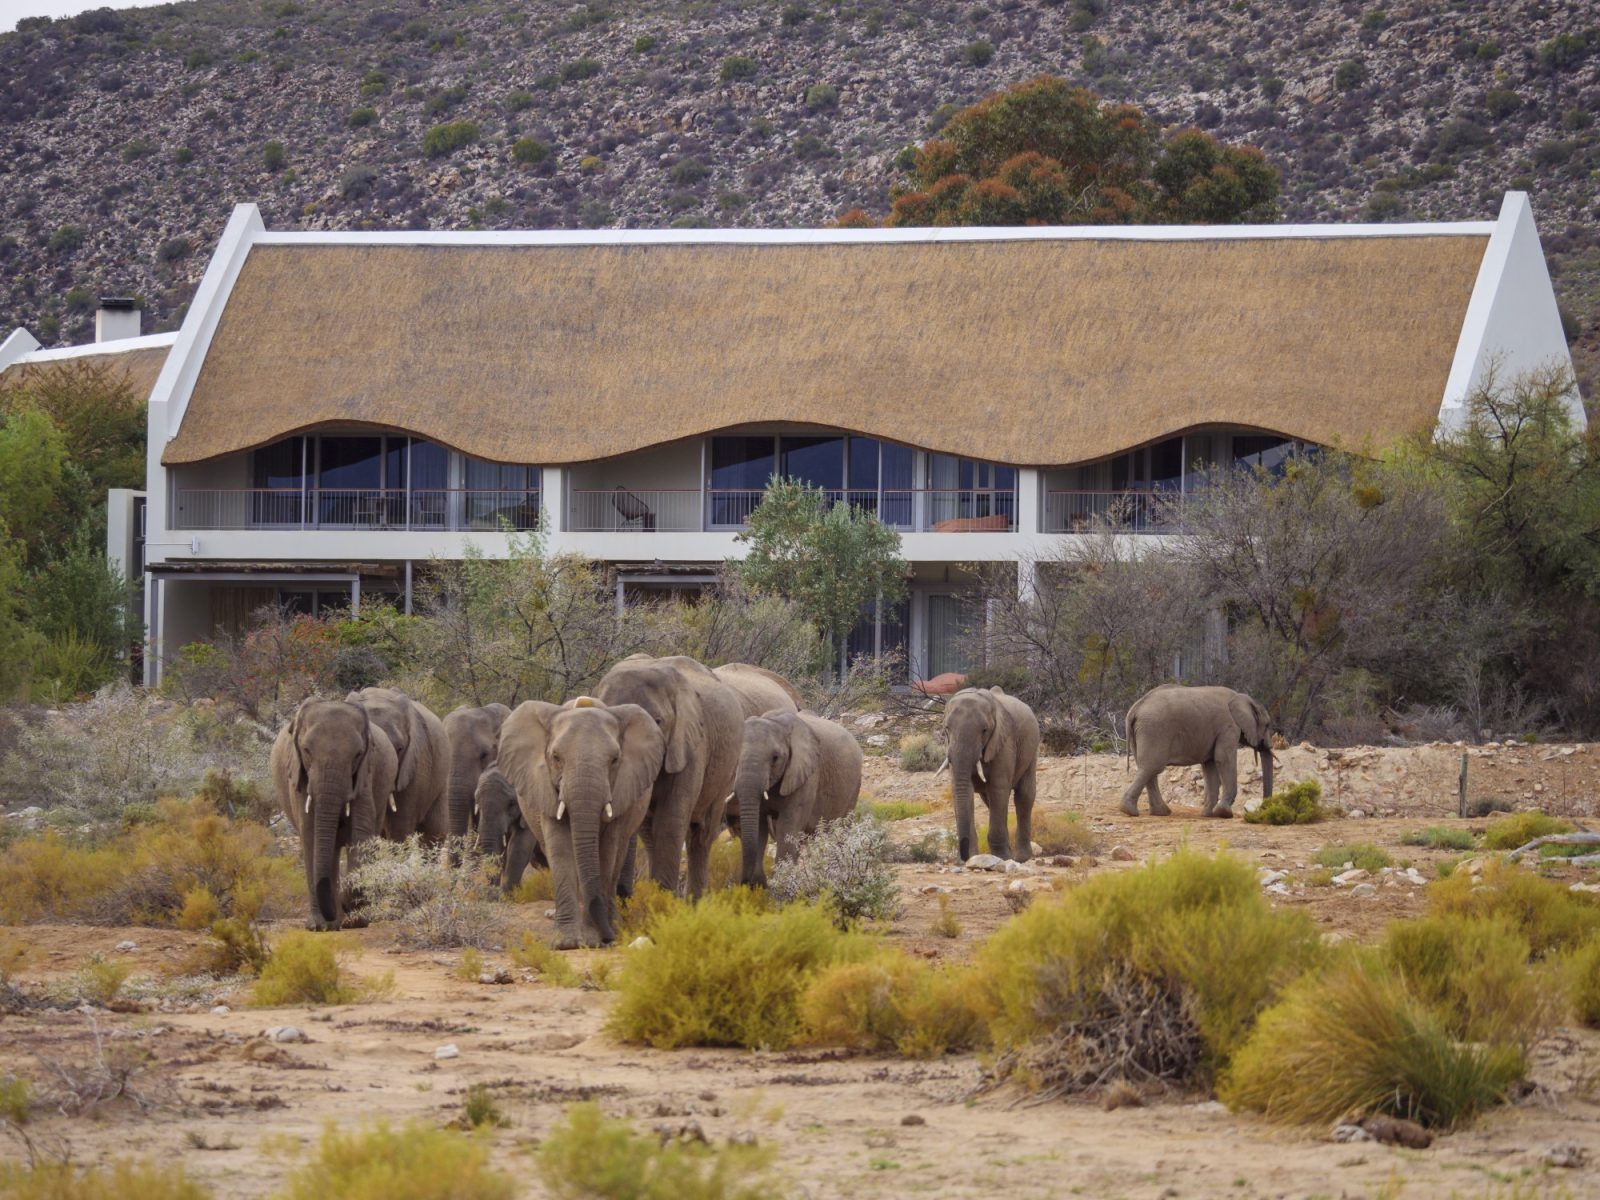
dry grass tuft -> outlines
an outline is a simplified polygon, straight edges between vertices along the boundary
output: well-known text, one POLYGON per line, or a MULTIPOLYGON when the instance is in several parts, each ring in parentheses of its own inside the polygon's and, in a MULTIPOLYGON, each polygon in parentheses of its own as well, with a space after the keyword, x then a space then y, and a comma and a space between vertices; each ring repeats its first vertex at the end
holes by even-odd
POLYGON ((901 769, 912 772, 927 772, 936 770, 944 760, 944 751, 932 735, 925 733, 908 734, 900 740, 898 750, 901 769))
POLYGON ((490 1166, 488 1144, 482 1139, 414 1123, 395 1129, 380 1121, 376 1126, 348 1133, 329 1123, 311 1159, 290 1172, 280 1200, 397 1200, 402 1197, 420 1200, 513 1200, 519 1190, 513 1177, 490 1166))
POLYGON ((0 1195, 9 1200, 211 1200, 214 1194, 210 1188, 188 1178, 181 1164, 161 1165, 145 1160, 118 1160, 105 1167, 76 1167, 66 1162, 40 1162, 25 1166, 19 1163, 0 1164, 0 1195))
POLYGON ((552 874, 548 868, 528 868, 516 889, 510 895, 511 902, 519 904, 551 902, 554 898, 552 874))
POLYGON ((347 974, 342 961, 357 952, 354 944, 346 944, 337 934, 318 934, 296 929, 286 933, 273 944, 251 994, 251 1002, 257 1006, 348 1004, 380 996, 392 987, 392 973, 368 980, 354 980, 347 974))
POLYGON ((581 980, 565 955, 531 932, 525 932, 518 944, 510 948, 509 955, 514 965, 535 971, 541 982, 560 987, 578 987, 581 980))
POLYGON ((906 1057, 926 1058, 987 1044, 982 988, 974 974, 966 968, 936 967, 895 950, 882 950, 866 960, 836 964, 825 969, 812 980, 799 1002, 805 1041, 866 1051, 890 1051, 906 1057))
POLYGON ((1600 933, 1600 905, 1593 894, 1572 892, 1562 883, 1517 866, 1493 860, 1486 862, 1480 879, 1460 870, 1428 887, 1431 914, 1489 918, 1502 917, 1513 924, 1527 940, 1535 959, 1577 948, 1600 933))
POLYGON ((399 944, 414 948, 491 947, 503 941, 506 915, 487 873, 492 867, 462 839, 450 839, 442 846, 426 846, 417 834, 400 843, 373 840, 363 847, 360 865, 349 877, 350 886, 361 896, 360 916, 392 925, 399 944), (464 865, 452 866, 452 858, 464 865))
POLYGON ((938 897, 939 913, 929 930, 936 936, 953 939, 958 938, 962 931, 962 925, 952 910, 949 896, 941 893, 938 897))
POLYGON ((1050 813, 1036 807, 1033 814, 1032 840, 1039 845, 1041 852, 1048 855, 1066 854, 1076 856, 1095 852, 1098 848, 1098 839, 1081 813, 1073 812, 1050 813))

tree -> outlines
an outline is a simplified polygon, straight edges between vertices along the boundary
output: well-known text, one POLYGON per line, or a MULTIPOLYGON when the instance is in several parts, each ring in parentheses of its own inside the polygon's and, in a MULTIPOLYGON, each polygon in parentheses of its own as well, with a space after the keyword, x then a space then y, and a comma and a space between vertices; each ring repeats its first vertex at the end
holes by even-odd
POLYGON ((62 435, 66 456, 84 472, 92 498, 97 504, 106 489, 117 487, 143 488, 145 477, 146 414, 144 401, 124 373, 104 364, 68 361, 44 370, 29 370, 15 383, 0 386, 0 418, 33 408, 47 415, 62 435))
POLYGON ((42 638, 29 626, 23 599, 23 545, 11 536, 0 519, 0 703, 15 697, 29 680, 32 664, 42 648, 42 638))
POLYGON ((877 600, 886 606, 896 603, 905 595, 907 566, 899 556, 900 535, 872 514, 847 503, 830 503, 822 489, 774 476, 744 530, 736 538, 750 549, 736 570, 750 590, 788 598, 819 629, 829 653, 828 662, 836 662, 839 648, 860 619, 863 611, 877 600))
MULTIPOLYGON (((1158 129, 1137 106, 1108 102, 1057 77, 1044 76, 990 96, 952 116, 937 136, 911 155, 909 186, 895 190, 887 225, 1232 223, 1273 219, 1279 175, 1255 146, 1225 146, 1198 129, 1181 130, 1163 141, 1158 129)), ((849 225, 863 224, 864 213, 847 213, 849 225)))
POLYGON ((47 551, 59 530, 58 511, 65 499, 62 494, 68 466, 64 438, 49 416, 36 408, 26 408, 0 415, 0 525, 16 531, 30 564, 38 562, 47 551))

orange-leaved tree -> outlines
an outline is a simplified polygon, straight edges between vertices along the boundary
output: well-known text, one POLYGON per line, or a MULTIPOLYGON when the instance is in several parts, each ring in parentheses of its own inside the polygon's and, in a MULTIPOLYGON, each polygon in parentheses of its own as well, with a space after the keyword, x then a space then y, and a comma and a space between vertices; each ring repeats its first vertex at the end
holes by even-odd
MULTIPOLYGON (((1172 223, 1231 223, 1274 219, 1279 173, 1256 147, 1224 145, 1200 130, 1187 129, 1165 136, 1137 106, 1108 102, 1057 77, 1044 76, 990 96, 954 114, 936 136, 909 154, 909 182, 893 189, 891 211, 882 223, 893 226, 1172 223)), ((860 226, 880 223, 857 208, 839 218, 842 226, 860 226)))

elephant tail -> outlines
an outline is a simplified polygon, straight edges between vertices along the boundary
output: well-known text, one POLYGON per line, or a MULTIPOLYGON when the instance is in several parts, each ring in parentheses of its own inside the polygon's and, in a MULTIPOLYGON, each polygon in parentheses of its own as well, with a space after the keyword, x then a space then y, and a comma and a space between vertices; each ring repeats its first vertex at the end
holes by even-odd
POLYGON ((1126 723, 1126 730, 1124 764, 1125 774, 1128 771, 1131 759, 1135 757, 1135 730, 1136 724, 1131 714, 1126 723))

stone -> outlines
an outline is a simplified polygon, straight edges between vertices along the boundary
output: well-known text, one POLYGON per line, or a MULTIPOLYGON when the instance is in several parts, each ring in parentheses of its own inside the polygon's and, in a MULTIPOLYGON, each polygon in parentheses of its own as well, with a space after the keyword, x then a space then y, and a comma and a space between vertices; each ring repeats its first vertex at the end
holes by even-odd
POLYGON ((883 734, 868 735, 864 740, 867 744, 876 747, 888 746, 889 742, 888 736, 883 734))
POLYGON ((1124 846, 1119 845, 1112 848, 1109 856, 1116 861, 1134 861, 1137 857, 1131 850, 1124 846))
POLYGON ((480 973, 478 980, 479 984, 500 985, 513 983, 511 972, 506 968, 502 967, 492 970, 486 970, 480 973))
POLYGON ((1377 889, 1376 885, 1369 883, 1361 883, 1352 888, 1350 893, 1353 897, 1362 898, 1372 896, 1377 894, 1377 889))
POLYGON ((1191 1110, 1197 1113, 1209 1113, 1226 1114, 1228 1110, 1225 1104, 1219 1101, 1212 1100, 1197 1103, 1190 1106, 1191 1110))
POLYGON ((728 1139, 728 1145, 747 1146, 757 1146, 758 1140, 754 1132, 747 1130, 740 1130, 734 1132, 728 1139))
POLYGON ((1042 847, 1036 842, 1030 842, 1030 857, 1036 858, 1042 855, 1043 851, 1042 847))
POLYGON ((1260 874, 1259 882, 1262 887, 1270 888, 1273 884, 1280 884, 1288 878, 1287 873, 1281 870, 1263 870, 1260 874))
POLYGON ((1333 883, 1339 886, 1346 886, 1368 879, 1370 874, 1367 870, 1359 868, 1351 868, 1333 876, 1333 883))
POLYGON ((1027 864, 1016 860, 1008 859, 1004 861, 1003 869, 1006 874, 1024 874, 1031 873, 1032 868, 1027 864))
POLYGON ((1073 856, 1061 854, 1040 858, 1039 862, 1045 865, 1069 868, 1075 866, 1077 861, 1073 856))
POLYGON ((1285 883, 1277 882, 1263 889, 1271 894, 1287 896, 1291 894, 1291 890, 1285 883))
POLYGON ((209 1010, 212 1015, 227 1015, 231 1012, 231 1008, 225 1004, 217 1004, 209 1010))
POLYGON ((1374 1140, 1385 1145, 1399 1145, 1413 1149, 1426 1149, 1433 1142, 1433 1135, 1416 1122, 1407 1119, 1384 1116, 1372 1116, 1361 1121, 1361 1127, 1374 1140))
POLYGON ((1374 1141, 1373 1137, 1361 1125, 1345 1123, 1337 1125, 1333 1128, 1331 1136, 1335 1142, 1344 1143, 1357 1143, 1374 1141))
POLYGON ((640 949, 647 948, 653 945, 652 941, 648 936, 640 935, 630 942, 628 948, 631 949, 640 949))
POLYGON ((137 943, 130 940, 122 940, 115 947, 116 952, 123 953, 130 953, 138 949, 137 943))
POLYGON ((1565 1142, 1550 1146, 1543 1155, 1544 1162, 1553 1167, 1571 1169, 1582 1167, 1587 1162, 1588 1156, 1584 1148, 1573 1142, 1565 1142))
POLYGON ((1362 810, 1358 808, 1349 810, 1345 814, 1348 819, 1365 819, 1366 813, 1362 810))
POLYGON ((283 1043, 301 1042, 307 1040, 303 1032, 295 1026, 287 1025, 283 1026, 272 1027, 264 1031, 263 1036, 274 1042, 283 1043))
POLYGON ((435 1050, 434 1054, 435 1060, 446 1060, 456 1058, 460 1056, 460 1050, 455 1044, 451 1043, 440 1046, 435 1050))
POLYGON ((919 1114, 914 1113, 903 1116, 900 1122, 901 1126, 925 1126, 926 1122, 925 1118, 919 1114))
POLYGON ((1004 869, 1004 860, 992 854, 977 854, 966 860, 964 866, 969 870, 994 872, 1004 869))

